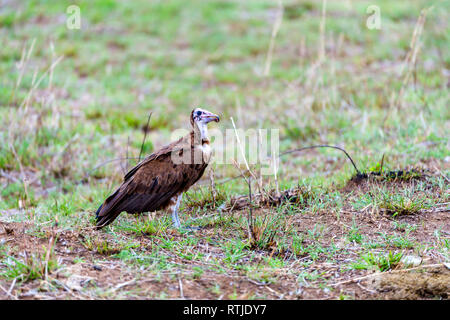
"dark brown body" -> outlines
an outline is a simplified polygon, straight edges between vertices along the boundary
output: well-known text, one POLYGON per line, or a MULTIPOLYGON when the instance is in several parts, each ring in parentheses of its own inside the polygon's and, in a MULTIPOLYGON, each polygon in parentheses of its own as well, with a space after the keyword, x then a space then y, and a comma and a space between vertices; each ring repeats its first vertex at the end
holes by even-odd
POLYGON ((125 176, 122 184, 99 208, 96 213, 97 221, 97 227, 101 228, 111 223, 121 212, 136 213, 149 212, 164 209, 174 204, 176 197, 186 191, 201 178, 208 164, 210 154, 206 154, 203 146, 209 144, 209 141, 202 141, 194 129, 190 134, 164 147, 146 158, 128 172, 125 176), (181 157, 185 158, 184 164, 173 160, 181 157))

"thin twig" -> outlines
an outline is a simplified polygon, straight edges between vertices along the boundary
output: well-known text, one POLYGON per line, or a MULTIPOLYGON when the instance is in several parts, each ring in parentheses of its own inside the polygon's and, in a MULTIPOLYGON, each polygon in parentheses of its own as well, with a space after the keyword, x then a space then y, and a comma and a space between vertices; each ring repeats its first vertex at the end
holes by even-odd
MULTIPOLYGON (((357 174, 361 174, 353 160, 347 152, 342 148, 336 146, 326 145, 313 145, 315 146, 310 146, 297 149, 288 150, 280 154, 279 154, 278 158, 282 157, 284 155, 309 149, 318 148, 333 148, 341 151, 345 153, 345 154, 351 162, 357 173, 357 174)), ((242 176, 242 174, 229 178, 223 179, 222 180, 217 182, 216 185, 219 185, 227 183, 238 178, 242 176)), ((244 177, 247 172, 251 173, 252 172, 247 170, 247 171, 243 173, 244 177)), ((197 185, 199 184, 198 182, 197 185)))
POLYGON ((351 162, 357 173, 359 174, 360 172, 357 167, 353 160, 347 152, 342 148, 336 146, 326 145, 314 145, 312 146, 304 147, 296 149, 286 151, 280 154, 279 157, 283 156, 284 155, 296 152, 298 152, 309 149, 318 148, 333 148, 341 151, 344 152, 347 157, 351 162))
POLYGON ((232 159, 234 166, 238 169, 241 174, 240 175, 248 185, 249 193, 249 204, 248 209, 249 207, 248 224, 248 235, 249 239, 252 239, 253 235, 253 226, 252 228, 253 220, 252 203, 252 199, 251 180, 251 175, 247 178, 244 174, 239 165, 234 159, 232 159))
POLYGON ((18 298, 14 296, 5 289, 0 285, 0 289, 4 291, 7 295, 15 300, 19 299, 18 298))
POLYGON ((148 117, 148 120, 144 131, 144 135, 143 140, 142 142, 138 160, 139 163, 141 161, 141 157, 143 150, 144 145, 146 140, 147 134, 149 127, 150 120, 152 115, 152 113, 151 111, 148 117))
POLYGON ((183 287, 181 278, 179 276, 178 279, 179 283, 180 297, 181 299, 185 299, 183 291, 183 287))

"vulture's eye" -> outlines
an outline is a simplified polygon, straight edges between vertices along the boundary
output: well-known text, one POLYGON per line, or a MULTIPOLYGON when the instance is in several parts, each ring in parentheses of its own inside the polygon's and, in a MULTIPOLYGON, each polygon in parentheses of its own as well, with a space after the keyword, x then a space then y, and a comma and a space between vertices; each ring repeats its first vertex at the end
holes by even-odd
POLYGON ((196 114, 198 116, 199 116, 203 113, 201 111, 197 111, 196 114))

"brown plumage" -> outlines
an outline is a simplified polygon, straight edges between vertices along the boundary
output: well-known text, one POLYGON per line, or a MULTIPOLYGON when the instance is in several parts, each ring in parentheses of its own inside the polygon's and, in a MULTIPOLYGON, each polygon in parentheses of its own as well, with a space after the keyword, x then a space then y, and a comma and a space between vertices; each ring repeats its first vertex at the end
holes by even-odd
POLYGON ((97 227, 101 228, 113 222, 121 212, 135 213, 150 212, 170 207, 174 208, 172 216, 176 227, 180 227, 177 212, 182 193, 186 191, 201 178, 209 162, 211 153, 209 147, 206 125, 211 121, 219 122, 219 117, 203 109, 197 108, 191 112, 190 119, 193 129, 189 134, 151 154, 129 171, 125 176, 122 185, 111 195, 105 201, 96 212, 97 222, 97 227))

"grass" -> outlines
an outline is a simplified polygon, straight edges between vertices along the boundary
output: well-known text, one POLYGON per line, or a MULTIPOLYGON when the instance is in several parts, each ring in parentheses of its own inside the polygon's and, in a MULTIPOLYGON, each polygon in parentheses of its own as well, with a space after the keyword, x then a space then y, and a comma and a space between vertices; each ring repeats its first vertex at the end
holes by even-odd
POLYGON ((7 279, 14 279, 23 282, 39 279, 45 279, 49 273, 51 273, 59 267, 58 262, 51 252, 49 258, 47 258, 47 252, 45 252, 41 255, 33 253, 29 254, 25 253, 25 257, 17 259, 15 257, 7 255, 3 255, 1 264, 4 265, 5 270, 0 275, 7 279))
POLYGON ((375 268, 382 272, 394 269, 398 265, 400 264, 400 261, 403 255, 402 253, 393 253, 389 250, 388 254, 376 254, 369 252, 366 254, 362 255, 362 261, 358 263, 353 264, 354 269, 366 269, 375 268))
MULTIPOLYGON (((375 270, 383 272, 397 268, 401 256, 419 253, 427 263, 449 262, 449 230, 441 224, 448 211, 448 123, 450 119, 447 74, 449 70, 448 2, 418 0, 406 2, 378 1, 382 16, 380 31, 366 28, 368 1, 327 1, 326 22, 321 30, 322 2, 283 0, 284 11, 278 32, 272 37, 278 3, 267 0, 192 1, 188 7, 183 1, 78 1, 83 22, 79 31, 65 28, 67 2, 27 1, 12 3, 0 11, 0 254, 0 286, 9 288, 14 279, 19 280, 10 293, 15 296, 34 289, 51 298, 180 298, 179 281, 184 281, 184 296, 205 299, 230 298, 314 298, 357 299, 390 297, 381 292, 373 295, 351 283, 335 289, 331 284, 375 270), (229 205, 248 193, 248 187, 232 164, 211 163, 203 178, 184 195, 179 214, 183 225, 201 227, 200 231, 174 230, 168 213, 160 212, 139 217, 123 214, 104 231, 93 231, 95 209, 122 181, 124 173, 136 163, 145 133, 144 155, 151 153, 174 139, 173 131, 189 128, 188 115, 194 106, 202 106, 222 116, 218 130, 232 129, 231 116, 239 129, 280 129, 280 152, 319 143, 344 147, 362 172, 380 172, 356 183, 351 179, 356 172, 339 150, 315 149, 281 157, 277 177, 263 176, 260 183, 271 196, 289 189, 296 191, 290 202, 254 204, 252 221, 248 221, 248 204, 238 210, 229 205), (67 281, 66 273, 93 278, 96 285, 83 287, 79 293, 64 291, 62 284, 46 291, 40 279, 67 281), (41 250, 56 231, 56 249, 47 257, 41 250), (422 9, 431 7, 423 22, 417 22, 422 9), (134 278, 137 284, 114 289, 134 278), (150 111, 152 115, 147 133, 145 127, 150 111), (272 58, 267 59, 272 40, 272 58)), ((219 140, 211 144, 219 157, 219 140)), ((251 190, 259 192, 256 180, 251 190)), ((258 166, 250 167, 258 175, 258 166)))

